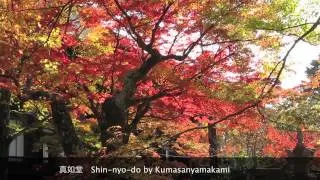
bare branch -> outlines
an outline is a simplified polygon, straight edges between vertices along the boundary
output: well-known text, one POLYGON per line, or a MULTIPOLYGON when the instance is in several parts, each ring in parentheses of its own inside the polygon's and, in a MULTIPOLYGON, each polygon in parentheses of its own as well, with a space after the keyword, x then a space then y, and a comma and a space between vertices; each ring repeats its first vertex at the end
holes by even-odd
POLYGON ((166 142, 169 142, 173 140, 175 140, 181 136, 181 135, 186 133, 189 132, 196 130, 205 129, 209 127, 214 126, 219 123, 230 119, 231 118, 241 114, 250 109, 257 106, 260 102, 261 101, 256 101, 256 102, 250 105, 245 107, 242 109, 238 111, 225 116, 214 122, 209 124, 210 125, 204 126, 200 126, 188 129, 178 133, 170 137, 168 141, 166 142))
MULTIPOLYGON (((293 45, 292 45, 286 53, 284 57, 282 58, 280 62, 282 62, 280 69, 277 74, 276 79, 269 89, 268 89, 266 93, 262 94, 261 97, 262 98, 266 95, 267 95, 272 92, 272 91, 276 85, 280 78, 280 76, 282 73, 285 67, 287 60, 287 59, 291 52, 295 47, 298 43, 298 42, 302 40, 308 35, 315 30, 320 23, 320 15, 317 20, 309 30, 304 33, 304 34, 294 41, 293 45)), ((277 65, 278 67, 278 64, 277 65)))
MULTIPOLYGON (((213 62, 213 63, 209 65, 205 68, 197 73, 191 77, 186 80, 193 80, 193 79, 198 77, 200 76, 213 67, 225 60, 226 60, 234 55, 236 53, 230 53, 229 55, 225 57, 218 60, 219 61, 213 62)), ((221 53, 219 53, 215 55, 215 57, 219 54, 221 53)), ((222 52, 221 50, 220 52, 222 52)))
POLYGON ((199 41, 200 43, 202 39, 214 26, 214 24, 213 24, 209 26, 205 31, 201 32, 199 38, 193 42, 189 44, 187 48, 183 51, 182 55, 178 55, 170 54, 166 56, 162 56, 162 60, 174 59, 178 61, 182 61, 186 58, 187 58, 190 53, 195 47, 195 46, 199 44, 199 41))
POLYGON ((233 43, 240 42, 251 42, 257 40, 262 39, 261 36, 260 38, 250 39, 237 39, 233 40, 219 41, 214 42, 210 43, 202 43, 201 46, 206 47, 204 46, 209 46, 219 44, 233 43))
POLYGON ((153 29, 152 28, 152 33, 150 43, 147 45, 150 47, 152 47, 153 43, 154 44, 156 33, 160 25, 160 24, 163 20, 166 14, 170 8, 174 3, 175 2, 172 2, 168 4, 164 9, 159 19, 156 23, 153 29))
POLYGON ((303 26, 309 25, 313 25, 317 23, 318 22, 308 22, 304 23, 296 25, 286 27, 278 29, 276 28, 272 29, 274 28, 257 28, 261 30, 274 31, 283 31, 289 29, 291 29, 303 26))
POLYGON ((170 47, 168 51, 168 55, 171 53, 172 49, 176 42, 178 37, 181 33, 183 31, 179 31, 175 36, 170 47))
POLYGON ((146 44, 142 38, 136 30, 135 26, 132 23, 131 18, 126 11, 125 11, 117 0, 114 0, 115 3, 118 8, 122 13, 125 17, 128 23, 129 27, 131 31, 135 36, 135 39, 139 47, 147 51, 148 53, 153 54, 155 53, 153 49, 147 45, 146 44))

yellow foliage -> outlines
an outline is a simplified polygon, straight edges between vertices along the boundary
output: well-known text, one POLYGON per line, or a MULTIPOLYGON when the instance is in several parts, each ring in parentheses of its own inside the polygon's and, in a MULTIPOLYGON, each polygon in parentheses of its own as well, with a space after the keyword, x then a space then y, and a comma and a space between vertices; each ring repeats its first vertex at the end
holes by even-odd
POLYGON ((45 43, 45 47, 46 46, 50 48, 60 48, 62 44, 62 39, 60 35, 60 30, 59 28, 55 28, 47 35, 41 35, 37 37, 36 36, 36 40, 38 40, 43 43, 45 43))
POLYGON ((44 59, 39 62, 43 65, 43 69, 44 71, 49 73, 50 74, 57 74, 59 72, 58 67, 59 63, 57 62, 50 61, 49 59, 44 59))
POLYGON ((84 124, 79 124, 78 127, 82 130, 86 132, 91 132, 91 125, 88 123, 84 124))
POLYGON ((320 86, 320 72, 319 72, 312 78, 311 83, 312 88, 319 88, 320 86))
POLYGON ((87 39, 91 41, 92 42, 98 42, 99 40, 103 38, 103 36, 107 35, 108 34, 108 30, 101 26, 97 26, 97 27, 90 29, 90 30, 87 36, 87 39))
POLYGON ((81 50, 81 55, 83 56, 92 57, 90 56, 95 56, 103 54, 108 54, 112 52, 113 52, 114 49, 111 43, 106 43, 106 38, 109 34, 108 30, 105 28, 101 26, 96 26, 98 27, 91 28, 85 38, 86 41, 88 41, 88 43, 86 43, 80 48, 81 50))

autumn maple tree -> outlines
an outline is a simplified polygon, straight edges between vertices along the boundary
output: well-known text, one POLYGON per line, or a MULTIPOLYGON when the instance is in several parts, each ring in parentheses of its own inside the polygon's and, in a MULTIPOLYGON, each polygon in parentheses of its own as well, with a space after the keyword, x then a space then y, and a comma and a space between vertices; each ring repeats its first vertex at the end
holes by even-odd
MULTIPOLYGON (((167 0, 149 1, 131 0, 127 1, 115 0, 71 0, 35 1, 29 0, 25 2, 15 1, 0 4, 4 8, 0 15, 0 69, 1 105, 0 112, 1 122, 0 126, 2 150, 1 156, 7 156, 8 145, 13 138, 22 133, 31 133, 35 130, 52 130, 67 157, 85 149, 95 150, 105 146, 109 152, 118 150, 131 139, 139 136, 139 131, 149 131, 139 122, 152 123, 159 121, 181 125, 176 132, 168 132, 170 136, 156 146, 177 141, 186 142, 194 137, 198 141, 209 135, 210 155, 217 156, 218 136, 232 136, 240 134, 252 135, 265 125, 260 113, 274 89, 279 87, 280 76, 286 64, 286 60, 290 52, 299 41, 304 40, 316 43, 317 27, 319 20, 305 23, 303 18, 296 14, 297 1, 266 1, 183 0, 175 1, 167 0), (272 53, 277 53, 282 45, 281 38, 286 35, 298 37, 284 58, 275 63, 270 70, 265 70, 265 61, 255 58, 255 48, 272 53), (26 117, 35 119, 31 126, 21 123, 12 136, 9 132, 15 130, 9 127, 10 113, 22 121, 26 121, 26 117), (208 128, 202 134, 196 131, 208 128)), ((244 147, 226 142, 226 151, 231 153, 244 147)))

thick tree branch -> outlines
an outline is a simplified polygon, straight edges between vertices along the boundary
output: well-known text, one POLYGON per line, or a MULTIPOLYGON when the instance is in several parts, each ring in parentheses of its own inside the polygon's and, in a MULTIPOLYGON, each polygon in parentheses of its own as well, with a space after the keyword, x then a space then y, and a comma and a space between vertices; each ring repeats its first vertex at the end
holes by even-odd
POLYGON ((162 91, 161 91, 156 94, 152 96, 145 97, 133 99, 131 102, 131 105, 134 105, 141 102, 150 102, 165 96, 174 96, 181 95, 182 93, 182 91, 178 91, 178 92, 174 90, 178 90, 176 89, 167 89, 162 91))
POLYGON ((143 103, 139 105, 138 105, 135 117, 134 118, 129 126, 129 132, 132 132, 132 130, 136 129, 137 126, 140 120, 147 112, 150 106, 150 102, 147 102, 143 103))

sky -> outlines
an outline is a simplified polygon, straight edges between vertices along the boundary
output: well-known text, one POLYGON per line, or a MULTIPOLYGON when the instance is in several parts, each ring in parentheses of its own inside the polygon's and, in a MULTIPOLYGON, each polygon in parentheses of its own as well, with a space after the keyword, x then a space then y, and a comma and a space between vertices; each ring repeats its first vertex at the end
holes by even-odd
MULTIPOLYGON (((301 40, 292 51, 287 59, 287 67, 294 72, 284 72, 284 78, 280 81, 282 81, 282 88, 292 88, 298 85, 303 81, 307 81, 306 72, 305 74, 306 69, 310 64, 312 60, 319 60, 320 52, 320 45, 316 46, 311 45, 301 40)), ((319 15, 315 15, 314 13, 320 14, 320 8, 318 5, 320 2, 320 0, 299 0, 298 11, 310 22, 315 22, 319 15)), ((282 40, 288 44, 281 49, 280 55, 281 59, 287 51, 292 45, 296 38, 290 37, 286 37, 282 40)))
MULTIPOLYGON (((293 72, 284 72, 284 76, 282 80, 282 87, 285 88, 290 88, 294 87, 298 85, 303 81, 307 80, 306 73, 305 74, 306 69, 310 64, 312 60, 316 60, 319 59, 320 51, 320 45, 316 46, 311 45, 303 41, 300 41, 292 51, 287 59, 287 66, 293 72)), ((290 42, 287 46, 283 47, 281 51, 280 56, 283 57, 286 52, 288 48, 290 48, 293 43, 294 39, 290 37, 286 37, 283 41, 290 42)))

